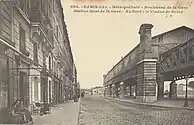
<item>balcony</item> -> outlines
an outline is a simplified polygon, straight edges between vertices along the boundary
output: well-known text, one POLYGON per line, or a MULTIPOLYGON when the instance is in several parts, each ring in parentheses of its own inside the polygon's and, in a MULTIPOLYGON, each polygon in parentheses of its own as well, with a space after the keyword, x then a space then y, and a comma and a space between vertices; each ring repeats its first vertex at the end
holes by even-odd
POLYGON ((64 73, 66 77, 69 77, 70 75, 69 70, 68 69, 64 70, 63 74, 64 73))
POLYGON ((26 56, 29 56, 29 52, 24 48, 20 48, 20 52, 26 56))
POLYGON ((34 65, 38 66, 38 58, 34 57, 34 65))
POLYGON ((48 37, 49 41, 50 41, 52 46, 54 46, 54 41, 53 43, 54 39, 53 34, 53 30, 51 29, 47 29, 48 31, 48 35, 47 33, 48 37))
POLYGON ((31 8, 30 10, 31 12, 30 18, 31 22, 38 22, 36 23, 41 22, 42 15, 41 14, 41 7, 40 6, 41 2, 38 0, 30 0, 31 8))
POLYGON ((30 11, 30 4, 29 0, 14 0, 14 7, 18 8, 17 9, 24 18, 25 19, 28 21, 29 21, 30 11))
POLYGON ((49 69, 48 71, 51 76, 53 72, 52 73, 52 69, 49 69))
MULTIPOLYGON (((50 26, 50 23, 49 25, 47 21, 43 21, 41 22, 40 23, 40 27, 43 31, 45 33, 46 37, 49 42, 49 43, 53 48, 54 45, 54 41, 53 43, 54 39, 53 34, 53 30, 50 26)), ((40 19, 43 20, 48 20, 44 18, 45 19, 40 19)))
POLYGON ((46 70, 47 68, 46 64, 44 62, 43 64, 43 69, 46 70))
POLYGON ((60 60, 61 55, 59 49, 55 50, 57 51, 56 54, 57 61, 58 60, 60 60))
POLYGON ((37 22, 37 23, 41 22, 41 14, 40 10, 34 10, 32 8, 31 12, 31 15, 30 20, 33 22, 37 22))
POLYGON ((48 16, 41 8, 37 7, 39 2, 40 1, 35 0, 33 2, 32 0, 31 14, 30 19, 32 23, 38 24, 41 29, 42 29, 51 45, 53 47, 54 44, 53 39, 54 41, 53 35, 53 31, 50 18, 48 16))

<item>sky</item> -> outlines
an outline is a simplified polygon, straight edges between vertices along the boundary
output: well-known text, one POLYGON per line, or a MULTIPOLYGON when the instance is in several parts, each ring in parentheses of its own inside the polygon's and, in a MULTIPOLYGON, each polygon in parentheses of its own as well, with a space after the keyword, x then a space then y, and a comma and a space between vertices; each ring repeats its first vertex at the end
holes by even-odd
MULTIPOLYGON (((78 13, 74 12, 70 7, 72 5, 135 5, 139 4, 144 5, 176 5, 176 1, 173 0, 166 2, 167 0, 162 2, 156 1, 155 2, 151 1, 145 2, 141 1, 139 2, 126 0, 122 2, 121 0, 107 0, 103 2, 99 3, 91 3, 86 0, 81 2, 76 2, 76 0, 61 0, 64 11, 65 21, 66 23, 75 63, 77 69, 78 75, 78 80, 82 88, 89 88, 103 85, 103 74, 105 74, 123 57, 132 49, 139 43, 139 35, 138 33, 140 25, 144 23, 149 23, 153 24, 152 35, 153 36, 164 32, 184 25, 194 29, 194 18, 193 14, 194 10, 194 6, 193 5, 186 10, 185 10, 183 14, 173 14, 172 17, 166 17, 166 15, 158 14, 132 14, 102 13, 104 14, 96 13, 78 13)), ((187 2, 192 0, 185 0, 181 2, 183 6, 187 6, 187 2)))

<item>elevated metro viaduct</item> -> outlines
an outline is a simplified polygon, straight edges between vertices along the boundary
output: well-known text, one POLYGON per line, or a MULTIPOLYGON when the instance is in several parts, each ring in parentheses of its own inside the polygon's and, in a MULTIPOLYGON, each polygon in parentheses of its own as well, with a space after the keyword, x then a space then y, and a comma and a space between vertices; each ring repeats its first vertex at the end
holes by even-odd
POLYGON ((163 33, 153 37, 152 38, 151 31, 154 25, 150 24, 141 24, 139 31, 140 39, 140 43, 133 49, 112 68, 107 74, 103 76, 104 80, 104 95, 106 96, 123 98, 126 93, 126 87, 128 87, 130 91, 130 95, 134 94, 137 102, 153 102, 158 99, 163 98, 164 94, 164 81, 171 81, 170 87, 170 91, 173 93, 175 85, 174 84, 176 80, 181 79, 186 79, 187 82, 189 77, 193 77, 194 73, 192 69, 194 65, 194 30, 185 26, 182 26, 172 30, 163 33))

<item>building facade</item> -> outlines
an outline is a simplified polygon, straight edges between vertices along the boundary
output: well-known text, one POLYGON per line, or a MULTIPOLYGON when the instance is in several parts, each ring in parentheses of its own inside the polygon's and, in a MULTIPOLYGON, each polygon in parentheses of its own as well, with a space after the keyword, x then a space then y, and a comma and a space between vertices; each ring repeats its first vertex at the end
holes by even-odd
POLYGON ((95 95, 103 95, 104 93, 104 88, 100 86, 95 87, 91 88, 92 94, 95 95))
POLYGON ((35 102, 43 102, 47 103, 54 104, 64 101, 64 98, 70 93, 73 88, 73 77, 77 76, 73 75, 73 70, 74 62, 71 49, 70 42, 68 38, 67 28, 64 20, 63 9, 60 0, 14 0, 10 1, 2 0, 0 3, 0 67, 1 71, 0 80, 0 123, 4 118, 2 112, 11 106, 16 99, 23 100, 26 107, 30 107, 31 104, 35 102))

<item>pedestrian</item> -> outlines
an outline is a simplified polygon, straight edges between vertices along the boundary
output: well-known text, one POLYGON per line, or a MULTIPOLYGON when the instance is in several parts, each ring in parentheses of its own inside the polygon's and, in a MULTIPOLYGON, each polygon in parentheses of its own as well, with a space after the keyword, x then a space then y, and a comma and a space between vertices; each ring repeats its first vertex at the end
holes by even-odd
POLYGON ((32 118, 30 113, 26 107, 24 106, 24 102, 22 101, 20 101, 20 110, 24 115, 26 121, 29 122, 27 121, 32 121, 32 118))
POLYGON ((73 95, 74 101, 75 102, 77 102, 77 96, 76 91, 73 95))
POLYGON ((7 120, 8 124, 20 124, 22 119, 22 117, 19 113, 18 115, 18 110, 19 100, 16 100, 12 105, 12 106, 8 111, 8 122, 7 120))
POLYGON ((81 95, 81 97, 84 97, 84 92, 82 92, 81 95))

